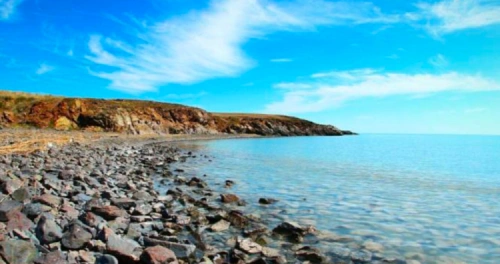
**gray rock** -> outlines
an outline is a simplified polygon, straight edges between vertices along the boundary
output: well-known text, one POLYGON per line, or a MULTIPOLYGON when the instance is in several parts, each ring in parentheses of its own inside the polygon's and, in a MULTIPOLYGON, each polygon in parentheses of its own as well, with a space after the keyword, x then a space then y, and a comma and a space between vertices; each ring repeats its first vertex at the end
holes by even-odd
POLYGON ((35 264, 64 264, 68 263, 66 260, 66 258, 62 252, 58 250, 59 251, 53 251, 48 253, 41 256, 35 260, 35 264))
POLYGON ((153 209, 151 205, 144 203, 137 203, 135 208, 133 214, 138 215, 147 215, 151 213, 153 209))
POLYGON ((38 251, 36 247, 31 242, 22 240, 10 239, 1 243, 0 244, 0 252, 5 260, 10 264, 20 264, 33 263, 38 256, 38 251))
POLYGON ((230 225, 229 221, 221 220, 210 226, 210 230, 214 232, 220 232, 228 229, 230 225))
POLYGON ((142 253, 142 249, 140 245, 135 241, 131 239, 119 237, 118 235, 112 234, 108 238, 106 243, 107 247, 107 253, 113 255, 121 262, 126 263, 133 262, 137 262, 141 253, 142 253))
POLYGON ((144 241, 145 246, 162 246, 168 248, 173 251, 178 258, 189 258, 195 252, 196 248, 196 246, 189 244, 184 244, 167 241, 158 239, 155 239, 146 237, 145 236, 144 241))
POLYGON ((20 210, 23 208, 23 204, 17 201, 9 200, 7 200, 0 203, 0 221, 4 222, 8 221, 7 214, 12 211, 16 210, 20 210))
POLYGON ((54 221, 53 216, 51 217, 46 215, 42 215, 39 220, 36 229, 36 235, 39 240, 42 244, 48 244, 59 241, 62 237, 62 231, 58 224, 54 221))
POLYGON ((83 248, 92 238, 92 234, 86 230, 86 229, 82 224, 77 221, 74 221, 68 225, 68 230, 64 232, 62 238, 61 243, 64 248, 75 250, 83 248))
POLYGON ((242 250, 246 253, 250 254, 254 254, 261 253, 263 249, 262 246, 252 241, 250 238, 242 239, 239 238, 237 241, 237 247, 242 250))
POLYGON ((24 188, 20 188, 18 189, 11 194, 12 198, 17 201, 22 202, 29 199, 31 196, 28 190, 29 189, 24 188))
POLYGON ((26 204, 23 209, 22 212, 30 218, 33 219, 35 218, 44 212, 47 212, 51 210, 51 207, 38 203, 28 203, 30 204, 26 204))
POLYGON ((114 198, 112 199, 111 200, 111 204, 112 204, 120 208, 128 210, 130 208, 135 206, 136 202, 136 201, 130 198, 114 198))

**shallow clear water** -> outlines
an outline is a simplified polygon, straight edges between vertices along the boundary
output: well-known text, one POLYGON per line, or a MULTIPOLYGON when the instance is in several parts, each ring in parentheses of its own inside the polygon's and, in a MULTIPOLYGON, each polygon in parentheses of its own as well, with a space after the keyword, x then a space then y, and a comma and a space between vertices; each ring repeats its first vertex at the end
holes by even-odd
POLYGON ((229 178, 238 183, 230 190, 249 202, 246 210, 263 217, 272 225, 286 219, 291 219, 303 224, 312 224, 320 230, 330 233, 322 244, 324 250, 341 245, 354 250, 368 246, 367 242, 374 242, 380 246, 376 249, 381 255, 418 260, 425 263, 499 263, 500 254, 500 136, 394 135, 362 135, 347 137, 306 137, 205 141, 180 143, 182 147, 196 150, 198 154, 209 155, 214 162, 199 158, 182 165, 189 175, 208 175, 207 180, 213 184, 222 183, 229 178), (271 197, 281 200, 275 205, 264 207, 257 204, 259 197, 271 197))

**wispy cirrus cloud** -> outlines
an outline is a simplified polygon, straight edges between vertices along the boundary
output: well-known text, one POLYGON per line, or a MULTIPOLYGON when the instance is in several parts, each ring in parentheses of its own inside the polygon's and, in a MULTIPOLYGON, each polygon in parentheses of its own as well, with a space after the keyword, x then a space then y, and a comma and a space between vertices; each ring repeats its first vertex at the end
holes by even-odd
POLYGON ((431 3, 421 2, 417 4, 418 11, 415 13, 408 14, 408 18, 415 20, 420 20, 425 22, 425 28, 432 34, 437 35, 441 35, 463 30, 500 24, 500 2, 496 0, 444 0, 439 2, 431 3))
POLYGON ((25 0, 0 0, 0 20, 4 20, 5 21, 10 19, 15 15, 17 7, 25 0))
POLYGON ((269 60, 274 63, 284 63, 291 62, 294 60, 290 58, 276 58, 274 59, 269 60))
POLYGON ((180 84, 189 84, 213 78, 236 76, 256 65, 254 61, 245 54, 242 47, 248 40, 261 37, 277 31, 306 31, 322 25, 334 25, 378 23, 396 23, 400 17, 395 15, 385 15, 374 4, 363 2, 334 2, 319 0, 284 2, 274 2, 263 0, 222 0, 212 2, 206 10, 193 12, 183 16, 168 19, 143 28, 134 41, 128 43, 107 37, 97 35, 91 36, 88 46, 91 53, 86 58, 100 67, 92 67, 90 71, 93 75, 111 81, 110 88, 136 94, 153 91, 161 86, 173 83, 180 84))
POLYGON ((52 71, 55 69, 54 67, 45 63, 41 63, 37 69, 36 69, 35 73, 38 75, 42 75, 52 71))
POLYGON ((435 67, 440 68, 442 68, 448 66, 449 63, 445 56, 441 54, 437 54, 436 56, 431 57, 428 61, 429 63, 435 67))
POLYGON ((287 113, 316 112, 336 107, 347 101, 370 97, 409 96, 430 95, 442 92, 467 92, 500 91, 500 82, 488 79, 479 75, 471 75, 452 72, 441 74, 406 74, 370 69, 360 69, 348 71, 336 71, 313 74, 307 82, 289 83, 279 83, 274 86, 284 91, 283 100, 268 104, 265 108, 265 112, 278 113, 287 113))

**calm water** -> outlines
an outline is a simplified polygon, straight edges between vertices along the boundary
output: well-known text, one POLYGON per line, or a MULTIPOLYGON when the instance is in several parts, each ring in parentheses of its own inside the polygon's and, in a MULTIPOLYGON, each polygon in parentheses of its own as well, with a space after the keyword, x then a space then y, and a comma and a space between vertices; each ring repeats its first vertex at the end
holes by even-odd
POLYGON ((500 137, 492 136, 393 135, 363 135, 350 137, 307 137, 208 141, 181 143, 182 147, 194 149, 197 153, 210 156, 213 160, 197 159, 184 164, 187 173, 198 176, 208 174, 207 180, 213 184, 223 183, 227 178, 238 182, 231 191, 236 193, 249 202, 246 211, 264 218, 273 225, 287 218, 303 224, 312 224, 326 233, 326 242, 321 245, 325 249, 341 246, 354 250, 368 246, 382 255, 418 260, 423 263, 500 263, 500 137), (258 197, 272 197, 281 200, 275 205, 266 207, 257 205, 258 197))

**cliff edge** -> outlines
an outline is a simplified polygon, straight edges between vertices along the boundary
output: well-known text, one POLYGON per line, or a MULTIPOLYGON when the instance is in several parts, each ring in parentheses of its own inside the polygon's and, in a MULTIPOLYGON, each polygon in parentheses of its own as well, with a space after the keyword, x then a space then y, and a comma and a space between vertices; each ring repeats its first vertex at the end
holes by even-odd
POLYGON ((0 96, 0 126, 7 127, 24 127, 53 128, 59 130, 79 130, 121 132, 135 134, 254 134, 270 136, 326 135, 331 136, 350 135, 355 133, 348 131, 343 131, 331 125, 322 125, 298 118, 278 115, 210 113, 202 109, 176 104, 134 100, 113 100, 78 98, 70 98, 1 91, 0 96))

